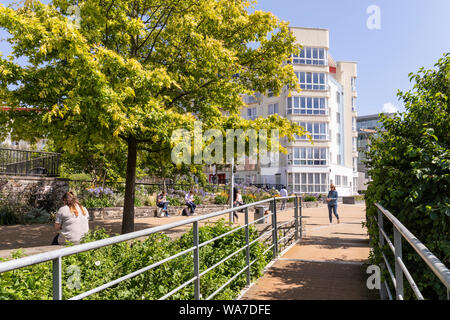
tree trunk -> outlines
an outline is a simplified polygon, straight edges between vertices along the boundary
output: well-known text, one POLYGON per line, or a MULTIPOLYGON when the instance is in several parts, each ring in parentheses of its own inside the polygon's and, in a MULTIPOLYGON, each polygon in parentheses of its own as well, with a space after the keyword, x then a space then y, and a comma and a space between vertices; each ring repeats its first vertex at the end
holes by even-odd
POLYGON ((134 214, 135 192, 136 169, 137 157, 137 143, 135 137, 131 137, 127 140, 128 144, 128 153, 127 164, 126 179, 125 192, 123 213, 122 228, 122 234, 128 233, 134 231, 134 214))

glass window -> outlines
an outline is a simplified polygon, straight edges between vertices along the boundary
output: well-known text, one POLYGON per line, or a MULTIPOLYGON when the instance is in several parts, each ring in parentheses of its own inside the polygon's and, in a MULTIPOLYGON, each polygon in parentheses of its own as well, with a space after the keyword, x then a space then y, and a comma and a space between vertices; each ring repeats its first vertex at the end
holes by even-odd
POLYGON ((279 112, 278 103, 274 103, 276 104, 269 104, 268 109, 268 113, 269 115, 278 114, 279 112))
POLYGON ((319 65, 324 66, 328 65, 327 60, 327 52, 325 48, 315 48, 307 47, 302 50, 299 55, 292 54, 292 64, 296 64, 319 65))
POLYGON ((298 76, 300 86, 302 89, 309 90, 325 90, 327 89, 326 80, 326 74, 324 73, 310 72, 296 72, 297 78, 298 76))
MULTIPOLYGON (((328 128, 328 123, 324 122, 298 122, 298 124, 304 128, 306 130, 313 140, 328 140, 328 134, 327 136, 328 128)), ((296 136, 296 139, 301 140, 308 140, 308 137, 305 135, 301 136, 296 136)))
POLYGON ((328 115, 328 99, 324 98, 314 97, 289 97, 287 103, 287 114, 298 114, 319 115, 328 115))
POLYGON ((293 153, 294 157, 293 161, 294 165, 309 165, 318 166, 327 165, 327 156, 328 150, 327 148, 313 147, 307 147, 305 148, 295 148, 293 153))

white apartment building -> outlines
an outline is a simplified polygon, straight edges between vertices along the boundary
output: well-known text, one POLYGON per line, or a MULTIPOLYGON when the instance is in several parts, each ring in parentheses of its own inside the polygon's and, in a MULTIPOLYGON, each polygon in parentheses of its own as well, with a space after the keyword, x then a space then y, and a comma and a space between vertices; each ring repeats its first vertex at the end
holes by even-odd
MULTIPOLYGON (((298 78, 302 91, 289 93, 287 87, 278 97, 271 95, 265 96, 257 94, 253 97, 245 97, 246 106, 242 108, 241 115, 248 119, 268 116, 275 113, 301 125, 308 131, 312 138, 313 144, 305 137, 296 137, 295 141, 289 143, 287 139, 279 141, 288 151, 287 155, 281 153, 278 159, 267 165, 252 165, 244 164, 236 166, 235 183, 271 185, 278 187, 284 184, 290 193, 328 193, 330 183, 334 183, 340 196, 357 194, 357 156, 356 101, 357 95, 356 88, 357 66, 355 62, 334 61, 329 51, 329 31, 324 29, 292 27, 291 30, 303 48, 298 56, 294 55, 291 63, 298 78)), ((230 170, 217 173, 229 180, 230 170)))

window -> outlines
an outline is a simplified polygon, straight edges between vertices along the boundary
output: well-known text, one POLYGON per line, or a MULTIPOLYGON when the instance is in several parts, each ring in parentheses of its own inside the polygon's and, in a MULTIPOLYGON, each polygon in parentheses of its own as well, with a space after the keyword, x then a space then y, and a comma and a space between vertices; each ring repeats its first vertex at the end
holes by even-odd
POLYGON ((296 75, 299 80, 300 87, 305 90, 327 90, 326 82, 326 73, 308 72, 295 72, 296 75))
POLYGON ((314 192, 315 193, 326 193, 328 189, 328 173, 288 173, 288 183, 289 191, 292 192, 310 193, 314 192))
POLYGON ((356 109, 356 97, 352 97, 352 111, 355 111, 356 109))
POLYGON ((354 137, 352 139, 353 152, 357 152, 357 139, 358 138, 354 137))
POLYGON ((336 175, 335 178, 335 185, 337 186, 341 186, 341 177, 340 175, 336 175))
POLYGON ((340 154, 338 154, 337 157, 337 165, 341 165, 342 163, 342 158, 340 154))
POLYGON ((294 165, 327 165, 327 156, 328 150, 327 148, 311 147, 307 147, 305 148, 293 148, 292 157, 294 165))
POLYGON ((289 97, 287 100, 287 114, 315 115, 328 115, 328 102, 327 98, 311 97, 289 97))
MULTIPOLYGON (((304 128, 309 134, 313 140, 328 140, 328 134, 327 136, 328 128, 328 124, 326 123, 322 123, 302 122, 298 122, 298 124, 304 128)), ((305 135, 301 137, 300 137, 296 135, 296 139, 302 140, 306 140, 309 138, 305 135)))
POLYGON ((341 96, 340 92, 337 91, 336 94, 336 101, 339 105, 340 102, 340 98, 341 96))
POLYGON ((352 119, 352 131, 356 131, 357 130, 356 119, 354 116, 352 119))
POLYGON ((278 103, 274 103, 276 104, 269 104, 268 109, 268 113, 269 115, 278 114, 279 112, 279 110, 278 103))
POLYGON ((352 91, 356 91, 356 77, 352 77, 351 79, 351 83, 352 91))
POLYGON ((341 134, 339 133, 338 132, 336 136, 337 142, 337 144, 340 145, 341 143, 341 134))
POLYGON ((299 55, 292 54, 292 63, 295 64, 317 65, 322 66, 326 66, 327 64, 327 50, 324 48, 312 48, 308 47, 310 48, 305 48, 301 51, 299 55))
POLYGON ((249 108, 247 109, 247 113, 248 119, 252 120, 256 119, 257 115, 257 109, 256 107, 254 108, 249 108))
POLYGON ((348 185, 348 177, 346 176, 342 176, 342 186, 347 187, 348 185))
POLYGON ((339 125, 341 122, 341 114, 338 112, 336 112, 336 120, 339 125))

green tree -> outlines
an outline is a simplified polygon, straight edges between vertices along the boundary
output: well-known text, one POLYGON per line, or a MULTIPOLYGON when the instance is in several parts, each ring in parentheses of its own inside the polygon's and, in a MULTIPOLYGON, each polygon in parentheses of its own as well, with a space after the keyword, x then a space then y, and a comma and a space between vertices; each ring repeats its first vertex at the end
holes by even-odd
MULTIPOLYGON (((201 120, 210 127, 220 128, 231 122, 236 127, 249 125, 246 120, 228 121, 234 118, 242 104, 241 95, 271 90, 277 95, 286 87, 298 89, 298 84, 291 65, 285 63, 291 53, 299 51, 285 21, 280 21, 270 13, 259 11, 249 12, 250 2, 243 0, 231 1, 219 0, 109 0, 53 0, 49 6, 36 1, 27 1, 24 6, 16 10, 0 6, 0 26, 11 34, 12 56, 0 59, 0 99, 14 109, 2 115, 2 127, 18 137, 51 137, 56 147, 62 150, 78 150, 81 144, 107 144, 111 150, 125 144, 127 149, 126 181, 122 233, 134 231, 134 192, 138 151, 158 152, 159 146, 168 144, 174 129, 183 127, 191 131, 194 120, 201 120), (70 22, 66 16, 74 6, 78 7, 80 14, 75 23, 70 22), (29 108, 30 112, 16 112, 17 107, 29 108), (27 60, 25 65, 17 63, 18 58, 27 60)), ((302 133, 300 127, 286 120, 273 117, 258 123, 268 129, 277 127, 290 136, 302 133)))
MULTIPOLYGON (((405 103, 406 112, 395 116, 393 118, 383 117, 384 132, 379 132, 379 137, 372 140, 368 158, 369 174, 373 180, 369 184, 366 196, 368 228, 372 238, 378 239, 377 228, 373 219, 376 215, 375 201, 379 203, 393 214, 447 266, 450 261, 450 246, 448 237, 450 210, 450 54, 445 54, 431 71, 421 68, 417 75, 410 74, 410 79, 416 81, 413 89, 408 92, 399 92, 398 95, 405 103)), ((408 244, 403 250, 403 257, 414 279, 419 280, 418 285, 427 298, 445 298, 446 294, 445 288, 408 244)), ((375 243, 375 259, 382 262, 381 253, 375 243)))

